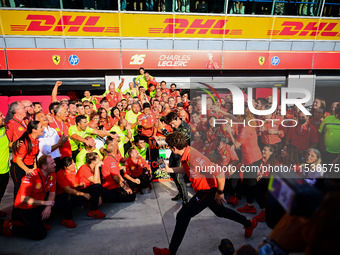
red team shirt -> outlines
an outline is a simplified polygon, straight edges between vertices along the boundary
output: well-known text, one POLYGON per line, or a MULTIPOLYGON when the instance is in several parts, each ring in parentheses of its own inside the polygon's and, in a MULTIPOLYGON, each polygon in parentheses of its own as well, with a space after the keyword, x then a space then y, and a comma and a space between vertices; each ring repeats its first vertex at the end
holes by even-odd
POLYGON ((148 164, 147 161, 140 157, 137 161, 137 164, 133 163, 132 158, 130 157, 125 161, 126 173, 129 175, 134 178, 139 177, 143 172, 143 168, 151 169, 150 168, 148 164))
POLYGON ((195 192, 202 190, 206 190, 217 187, 217 182, 216 178, 212 175, 208 178, 202 173, 196 170, 195 166, 210 166, 214 165, 210 160, 195 149, 190 147, 191 146, 187 146, 181 158, 182 165, 192 184, 192 186, 195 192), (190 165, 194 166, 192 167, 194 168, 190 168, 190 165))
POLYGON ((120 171, 119 162, 117 159, 110 155, 109 155, 107 156, 106 156, 103 162, 102 173, 102 178, 103 176, 102 182, 102 186, 107 189, 109 190, 119 188, 121 187, 114 181, 113 176, 118 176, 120 175, 120 171))
POLYGON ((76 175, 76 182, 80 184, 83 183, 85 184, 85 187, 83 188, 86 188, 94 184, 87 179, 93 176, 93 174, 90 168, 85 164, 81 166, 76 175))
MULTIPOLYGON (((136 119, 141 121, 142 125, 153 125, 158 122, 157 121, 156 117, 152 114, 148 115, 146 115, 143 113, 137 117, 138 118, 136 119)), ((146 129, 143 127, 141 131, 141 135, 144 136, 149 137, 153 135, 154 128, 153 127, 148 129, 146 129)))
POLYGON ((39 143, 38 139, 33 139, 30 133, 29 135, 29 139, 30 137, 33 147, 32 145, 32 149, 31 153, 27 153, 27 144, 28 143, 24 142, 19 149, 17 154, 13 153, 13 162, 16 163, 17 163, 17 157, 18 157, 22 158, 25 165, 33 165, 37 154, 39 153, 39 143))
POLYGON ((241 143, 242 163, 246 165, 249 165, 261 159, 262 158, 262 154, 257 142, 257 136, 256 129, 249 126, 246 126, 241 129, 240 134, 237 139, 238 142, 241 143))
POLYGON ((60 194, 64 193, 64 188, 68 186, 72 187, 73 189, 76 185, 76 172, 70 172, 66 170, 60 170, 56 173, 57 181, 57 195, 60 194))
POLYGON ((26 130, 27 128, 26 122, 24 120, 22 121, 17 120, 14 118, 7 123, 6 130, 6 134, 10 142, 14 142, 19 139, 26 130))
MULTIPOLYGON (((49 123, 49 125, 50 127, 55 129, 60 137, 63 135, 68 135, 69 126, 67 123, 60 121, 59 121, 54 118, 53 117, 53 121, 49 123)), ((72 152, 70 142, 71 141, 67 140, 62 147, 59 148, 60 154, 61 154, 61 158, 67 157, 71 157, 72 156, 72 152)))
POLYGON ((120 93, 115 91, 113 95, 110 94, 110 93, 106 95, 106 99, 108 100, 110 108, 111 107, 115 107, 118 102, 121 101, 121 95, 120 93))
POLYGON ((292 145, 296 147, 299 151, 303 151, 309 147, 312 144, 318 143, 318 134, 316 128, 308 123, 308 124, 304 126, 298 125, 294 127, 289 128, 286 138, 290 143, 292 145))
POLYGON ((14 204, 15 208, 27 209, 31 209, 39 206, 34 205, 30 205, 21 202, 21 196, 28 196, 33 198, 37 200, 45 200, 46 196, 48 192, 56 192, 56 174, 54 173, 49 174, 46 178, 43 174, 40 169, 35 169, 32 176, 28 175, 22 178, 21 185, 15 200, 14 204))

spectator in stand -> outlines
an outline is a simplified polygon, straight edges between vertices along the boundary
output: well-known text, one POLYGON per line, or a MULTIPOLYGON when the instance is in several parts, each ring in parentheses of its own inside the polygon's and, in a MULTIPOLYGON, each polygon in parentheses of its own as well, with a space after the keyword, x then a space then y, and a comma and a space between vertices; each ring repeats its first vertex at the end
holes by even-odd
POLYGON ((76 170, 79 170, 82 165, 86 164, 86 154, 92 152, 96 152, 99 156, 102 161, 103 157, 99 150, 99 149, 96 148, 95 140, 91 137, 89 136, 84 139, 88 142, 89 146, 85 144, 85 148, 83 149, 77 154, 76 159, 76 170))
POLYGON ((39 143, 39 153, 37 158, 39 159, 42 155, 50 155, 54 160, 56 164, 56 172, 60 170, 61 166, 61 155, 59 149, 63 147, 66 141, 67 143, 68 139, 68 136, 65 136, 59 137, 58 132, 53 128, 49 127, 49 123, 47 118, 45 114, 41 112, 37 114, 36 113, 35 120, 36 120, 40 122, 43 128, 43 135, 38 137, 39 143))
POLYGON ((125 164, 126 171, 124 175, 124 177, 128 183, 130 187, 135 189, 136 192, 141 192, 139 193, 143 194, 143 189, 148 188, 150 191, 152 188, 151 182, 152 178, 152 173, 151 168, 147 162, 146 160, 139 156, 138 151, 133 147, 128 150, 129 158, 126 159, 125 164))
POLYGON ((14 199, 17 194, 21 184, 21 180, 24 176, 28 174, 32 174, 34 169, 36 168, 36 157, 39 152, 39 142, 38 137, 43 135, 43 127, 39 121, 30 121, 27 127, 27 130, 18 140, 13 143, 12 147, 13 155, 13 159, 10 170, 14 185, 14 199))
POLYGON ((327 116, 321 124, 319 130, 318 129, 319 132, 322 136, 322 149, 324 153, 323 161, 328 164, 333 164, 340 163, 340 105, 338 105, 334 111, 334 115, 328 116, 327 116))
POLYGON ((136 196, 134 192, 130 188, 126 181, 121 177, 120 173, 120 169, 119 162, 117 159, 117 154, 119 153, 118 146, 117 142, 113 140, 109 140, 107 143, 107 155, 103 162, 102 174, 103 178, 103 184, 102 182, 103 189, 102 196, 104 202, 131 202, 135 200, 136 196))
POLYGON ((10 142, 9 146, 11 147, 13 142, 14 142, 20 138, 27 129, 27 125, 24 119, 26 115, 25 108, 24 110, 24 106, 21 102, 18 101, 11 103, 8 111, 13 114, 13 118, 7 123, 6 132, 8 138, 10 142))
POLYGON ((76 183, 85 188, 83 188, 78 191, 91 194, 92 202, 91 200, 90 210, 87 215, 92 218, 101 219, 107 216, 98 209, 100 201, 100 198, 102 191, 100 172, 100 168, 103 164, 100 158, 96 152, 91 152, 86 154, 86 163, 78 171, 76 175, 76 183))
POLYGON ((100 187, 94 188, 91 190, 89 190, 90 193, 80 191, 79 188, 83 188, 76 181, 76 173, 75 164, 71 157, 64 157, 61 162, 61 170, 57 174, 57 184, 55 204, 55 208, 62 210, 63 214, 63 218, 61 224, 68 228, 73 228, 78 225, 73 221, 73 217, 72 208, 76 206, 84 206, 88 200, 91 203, 98 203, 98 196, 96 199, 96 195, 100 194, 100 187))
POLYGON ((297 120, 298 124, 294 127, 289 128, 286 138, 285 143, 287 144, 285 145, 290 144, 296 147, 299 151, 301 156, 303 155, 305 150, 311 147, 316 148, 316 147, 318 143, 318 137, 316 128, 309 123, 309 116, 304 115, 302 112, 298 112, 298 118, 297 120))
POLYGON ((144 103, 143 106, 143 113, 137 117, 137 121, 138 129, 140 133, 141 139, 145 140, 148 144, 150 136, 151 137, 155 137, 157 132, 157 126, 158 128, 157 120, 153 114, 152 115, 151 107, 149 103, 144 103))
POLYGON ((33 102, 32 104, 33 106, 34 114, 36 114, 40 112, 42 112, 42 107, 40 102, 33 102))
MULTIPOLYGON (((3 196, 6 190, 7 184, 8 186, 9 176, 9 140, 6 134, 5 123, 5 116, 0 111, 0 203, 3 196)), ((6 212, 0 210, 0 217, 4 217, 7 215, 6 212)))
POLYGON ((55 163, 51 156, 43 155, 38 162, 38 168, 31 172, 31 174, 24 177, 17 196, 15 197, 14 208, 15 213, 18 217, 15 221, 7 220, 5 221, 3 226, 4 230, 3 232, 5 236, 9 236, 13 235, 18 236, 24 236, 36 240, 41 240, 45 238, 47 234, 46 227, 44 221, 50 218, 52 206, 54 205, 56 186, 55 163))

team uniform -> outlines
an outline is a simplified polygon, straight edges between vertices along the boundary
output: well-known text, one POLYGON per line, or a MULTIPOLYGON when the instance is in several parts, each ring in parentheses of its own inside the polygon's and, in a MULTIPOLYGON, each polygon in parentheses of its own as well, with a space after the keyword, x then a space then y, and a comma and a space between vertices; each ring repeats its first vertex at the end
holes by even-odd
POLYGON ((14 142, 20 138, 27 129, 27 125, 25 121, 24 120, 20 121, 14 118, 14 117, 7 123, 6 128, 6 133, 8 138, 10 142, 14 142))
POLYGON ((140 180, 140 184, 138 184, 134 183, 129 180, 126 179, 130 187, 133 187, 139 190, 148 187, 151 182, 150 174, 149 169, 150 171, 150 167, 146 160, 145 160, 141 157, 138 158, 136 163, 135 164, 130 156, 125 162, 126 173, 124 174, 127 174, 133 178, 136 179, 136 178, 140 180))
POLYGON ((47 233, 45 227, 41 218, 41 214, 45 207, 46 206, 40 206, 30 205, 26 203, 21 202, 21 197, 24 196, 33 198, 37 200, 45 200, 48 193, 52 192, 56 192, 56 177, 55 173, 50 173, 46 178, 40 169, 35 169, 31 176, 27 175, 22 180, 21 186, 15 199, 14 206, 15 214, 17 218, 21 224, 14 224, 12 229, 13 235, 20 236, 24 236, 29 237, 33 239, 40 240, 46 237, 47 233))

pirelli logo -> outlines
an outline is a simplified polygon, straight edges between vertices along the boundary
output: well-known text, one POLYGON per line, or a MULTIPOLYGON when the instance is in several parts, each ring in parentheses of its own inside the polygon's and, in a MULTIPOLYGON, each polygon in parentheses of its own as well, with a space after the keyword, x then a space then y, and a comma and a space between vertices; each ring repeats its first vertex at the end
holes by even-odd
POLYGON ((41 32, 45 31, 62 32, 80 32, 97 33, 119 33, 119 27, 106 27, 96 26, 101 16, 62 16, 58 21, 54 15, 27 15, 26 19, 31 22, 27 25, 10 25, 11 31, 32 31, 41 32))

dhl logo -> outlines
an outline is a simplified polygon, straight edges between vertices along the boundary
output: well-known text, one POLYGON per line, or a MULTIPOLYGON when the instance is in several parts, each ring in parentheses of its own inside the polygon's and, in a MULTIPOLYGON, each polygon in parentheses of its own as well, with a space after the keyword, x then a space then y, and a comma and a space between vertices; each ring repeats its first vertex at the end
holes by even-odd
POLYGON ((334 36, 340 37, 340 33, 334 30, 337 25, 337 23, 327 22, 322 22, 318 24, 318 22, 310 22, 306 25, 302 22, 284 21, 281 26, 285 27, 281 30, 268 30, 268 35, 292 36, 319 36, 317 35, 328 37, 336 37, 334 36))
POLYGON ((187 19, 166 18, 163 23, 168 24, 165 28, 149 28, 149 33, 175 34, 195 34, 197 31, 197 34, 205 34, 209 33, 213 35, 242 35, 242 30, 240 29, 233 30, 225 29, 225 26, 228 20, 224 19, 217 20, 215 19, 196 19, 191 22, 187 19))
POLYGON ((11 31, 37 31, 41 32, 44 31, 63 32, 61 31, 70 32, 77 32, 80 30, 91 33, 96 32, 119 33, 119 27, 104 27, 96 26, 100 18, 99 16, 62 16, 57 22, 57 18, 52 15, 27 15, 26 20, 32 21, 27 25, 11 25, 11 31))

